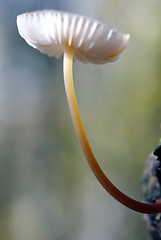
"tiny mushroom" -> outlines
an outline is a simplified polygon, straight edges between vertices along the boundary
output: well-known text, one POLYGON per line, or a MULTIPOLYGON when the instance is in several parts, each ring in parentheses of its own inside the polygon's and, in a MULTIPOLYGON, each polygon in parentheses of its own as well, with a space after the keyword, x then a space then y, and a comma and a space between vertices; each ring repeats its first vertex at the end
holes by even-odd
POLYGON ((45 10, 22 14, 17 17, 17 24, 18 30, 22 38, 31 46, 46 54, 49 56, 59 58, 64 53, 64 80, 66 93, 71 114, 75 130, 86 159, 94 174, 98 180, 108 193, 121 203, 127 207, 138 212, 152 214, 161 212, 161 203, 148 204, 137 201, 129 197, 116 188, 106 176, 100 167, 91 149, 83 126, 74 89, 72 67, 73 69, 73 59, 78 60, 84 63, 103 64, 108 62, 112 62, 118 59, 121 53, 124 51, 128 44, 129 38, 129 34, 124 34, 106 24, 96 20, 79 15, 55 10, 45 10))

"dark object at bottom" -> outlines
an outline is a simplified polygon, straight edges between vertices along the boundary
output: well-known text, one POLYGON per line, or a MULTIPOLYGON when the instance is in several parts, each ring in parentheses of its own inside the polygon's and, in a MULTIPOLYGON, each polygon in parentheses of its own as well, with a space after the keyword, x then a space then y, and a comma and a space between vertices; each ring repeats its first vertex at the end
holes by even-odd
MULTIPOLYGON (((158 149, 158 147, 154 152, 156 156, 153 154, 150 155, 146 162, 142 180, 142 195, 143 201, 149 203, 153 203, 160 202, 161 200, 161 166, 160 155, 161 147, 158 149), (158 150, 159 150, 159 158, 157 158, 158 156, 158 150)), ((149 215, 148 214, 144 214, 144 220, 146 224, 148 230, 153 240, 161 240, 161 213, 157 214, 153 214, 149 215)))

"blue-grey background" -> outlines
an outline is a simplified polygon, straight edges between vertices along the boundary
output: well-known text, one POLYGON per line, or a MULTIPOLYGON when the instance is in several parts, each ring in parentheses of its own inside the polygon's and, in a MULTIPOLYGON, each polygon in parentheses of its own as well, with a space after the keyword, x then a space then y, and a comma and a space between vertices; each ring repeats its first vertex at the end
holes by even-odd
POLYGON ((107 194, 94 177, 86 162, 75 135, 68 108, 63 84, 62 59, 58 60, 46 56, 31 48, 18 34, 16 24, 16 16, 25 12, 50 8, 80 13, 107 22, 123 32, 128 32, 131 36, 129 46, 117 62, 100 66, 90 64, 84 65, 78 62, 74 63, 74 75, 76 91, 84 125, 93 150, 101 166, 112 181, 123 191, 132 197, 141 200, 141 177, 145 161, 149 154, 156 146, 160 137, 161 105, 161 5, 160 0, 144 0, 140 1, 124 0, 51 0, 0 0, 0 239, 11 240, 101 240, 150 239, 142 220, 142 215, 129 210, 118 203, 107 194))

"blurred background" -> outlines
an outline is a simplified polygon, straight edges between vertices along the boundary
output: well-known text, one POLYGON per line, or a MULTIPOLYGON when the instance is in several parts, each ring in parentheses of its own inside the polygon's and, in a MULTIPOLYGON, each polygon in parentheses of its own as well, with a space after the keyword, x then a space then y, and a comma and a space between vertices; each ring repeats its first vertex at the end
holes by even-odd
POLYGON ((141 200, 141 178, 145 161, 151 151, 157 146, 161 133, 160 127, 161 119, 161 6, 160 0, 134 0, 84 0, 80 1, 76 0, 0 0, 0 125, 0 239, 11 240, 101 240, 150 239, 143 222, 142 215, 134 212, 122 206, 109 196, 95 178, 88 166, 76 138, 70 117, 63 84, 62 59, 57 60, 50 58, 27 45, 17 32, 16 21, 16 16, 25 12, 46 9, 56 9, 74 12, 93 17, 108 23, 123 32, 131 34, 129 46, 117 62, 100 66, 89 64, 74 63, 74 75, 76 92, 85 129, 93 150, 102 168, 113 183, 127 194, 136 199, 141 200))

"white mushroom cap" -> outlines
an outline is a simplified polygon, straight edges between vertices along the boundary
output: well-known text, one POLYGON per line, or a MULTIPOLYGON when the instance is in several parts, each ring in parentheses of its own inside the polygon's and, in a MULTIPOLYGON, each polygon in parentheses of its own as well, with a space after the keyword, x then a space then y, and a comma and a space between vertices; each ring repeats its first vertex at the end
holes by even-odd
POLYGON ((65 50, 65 43, 75 48, 74 59, 77 59, 85 63, 92 62, 90 63, 100 64, 108 62, 112 62, 116 60, 122 52, 127 46, 129 38, 129 34, 124 34, 112 28, 108 24, 104 24, 99 21, 79 15, 53 10, 43 10, 34 12, 21 14, 17 18, 17 22, 18 30, 20 34, 26 41, 29 45, 37 49, 43 53, 48 54, 48 56, 59 58, 63 54, 65 50))

